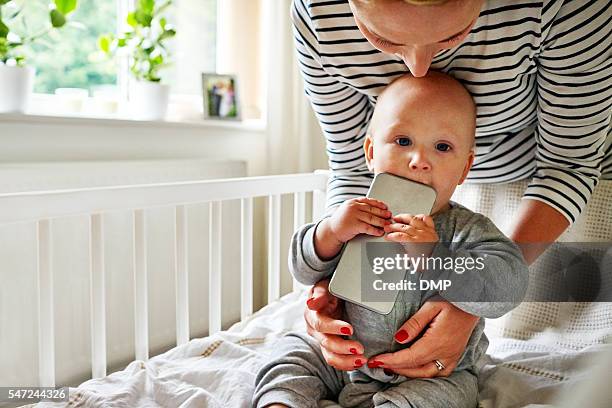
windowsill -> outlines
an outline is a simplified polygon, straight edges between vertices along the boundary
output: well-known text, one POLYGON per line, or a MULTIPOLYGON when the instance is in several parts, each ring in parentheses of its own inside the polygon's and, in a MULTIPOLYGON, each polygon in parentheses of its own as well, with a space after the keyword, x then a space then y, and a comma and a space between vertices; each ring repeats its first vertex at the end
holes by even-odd
POLYGON ((132 119, 127 113, 129 109, 127 103, 114 101, 115 112, 101 113, 93 107, 96 101, 101 102, 106 101, 92 98, 86 98, 75 105, 80 106, 80 111, 74 113, 68 109, 73 101, 54 95, 36 93, 31 96, 30 107, 25 114, 17 113, 0 113, 0 122, 30 124, 92 126, 140 127, 187 128, 210 128, 264 132, 267 126, 265 119, 245 119, 241 120, 229 119, 205 119, 202 110, 202 100, 200 96, 186 95, 171 95, 166 119, 153 121, 132 119))
POLYGON ((43 114, 38 114, 0 113, 0 122, 17 123, 40 124, 77 125, 101 125, 99 126, 144 127, 159 126, 172 128, 179 127, 196 127, 215 128, 236 129, 254 131, 264 131, 266 128, 266 121, 261 119, 235 120, 189 119, 171 119, 156 121, 147 121, 131 119, 127 117, 113 116, 75 115, 43 114))

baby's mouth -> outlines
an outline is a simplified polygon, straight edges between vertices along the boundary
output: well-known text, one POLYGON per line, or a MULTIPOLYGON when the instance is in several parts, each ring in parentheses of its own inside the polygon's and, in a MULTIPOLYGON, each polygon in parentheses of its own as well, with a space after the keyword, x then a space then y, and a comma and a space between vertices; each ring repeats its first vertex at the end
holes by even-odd
POLYGON ((427 185, 431 187, 432 187, 431 182, 429 181, 423 180, 417 177, 408 177, 410 180, 421 184, 427 185))

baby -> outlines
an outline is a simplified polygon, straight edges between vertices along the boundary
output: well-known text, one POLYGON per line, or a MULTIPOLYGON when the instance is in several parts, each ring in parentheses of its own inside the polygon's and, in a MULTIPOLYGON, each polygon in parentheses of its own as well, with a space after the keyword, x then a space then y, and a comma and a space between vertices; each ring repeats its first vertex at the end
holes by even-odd
MULTIPOLYGON (((381 237, 409 248, 412 243, 430 243, 427 257, 444 259, 479 258, 481 269, 465 271, 448 290, 406 290, 399 293, 391 314, 382 315, 346 301, 344 320, 353 325, 352 339, 359 341, 365 349, 362 355, 355 352, 354 371, 340 371, 327 364, 316 341, 305 333, 290 333, 279 340, 272 355, 257 374, 253 407, 316 407, 320 399, 335 399, 342 407, 475 407, 478 401, 477 362, 486 350, 488 342, 483 333, 483 317, 498 317, 508 312, 522 300, 528 283, 528 270, 518 247, 500 232, 490 220, 450 200, 455 188, 464 181, 473 161, 476 114, 474 104, 468 92, 455 80, 444 74, 432 72, 422 79, 404 75, 390 84, 379 97, 364 145, 365 156, 369 171, 390 173, 431 186, 438 193, 431 214, 391 214, 384 202, 364 197, 345 201, 328 217, 302 227, 294 234, 290 251, 290 269, 296 280, 309 285, 330 277, 338 263, 343 245, 360 233, 381 237), (386 368, 370 357, 399 350, 408 346, 399 342, 402 337, 400 328, 425 301, 435 296, 441 296, 466 312, 481 317, 456 368, 449 376, 424 379, 403 377, 386 368)), ((427 270, 422 273, 442 280, 458 275, 452 270, 427 270)), ((439 362, 433 354, 431 358, 441 370, 445 362, 439 362)), ((360 279, 359 270, 354 277, 360 279)))

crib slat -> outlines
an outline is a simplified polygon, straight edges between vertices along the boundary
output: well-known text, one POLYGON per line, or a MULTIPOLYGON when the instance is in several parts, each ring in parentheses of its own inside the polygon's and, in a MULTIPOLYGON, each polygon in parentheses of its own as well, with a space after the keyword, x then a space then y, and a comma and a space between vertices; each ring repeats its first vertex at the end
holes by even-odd
POLYGON ((241 300, 241 319, 243 320, 253 313, 253 248, 252 244, 253 240, 253 198, 241 199, 241 300))
POLYGON ((144 210, 134 210, 134 288, 135 294, 134 299, 135 303, 134 307, 135 313, 135 351, 136 359, 146 361, 149 356, 148 321, 147 276, 147 265, 146 222, 144 210))
MULTIPOLYGON (((300 227, 306 223, 306 192, 299 192, 294 194, 294 231, 297 231, 300 227)), ((294 278, 293 281, 293 290, 295 291, 305 287, 301 284, 294 278)))
POLYGON ((91 324, 92 358, 92 378, 100 378, 106 376, 106 327, 105 304, 105 277, 104 248, 104 239, 103 218, 101 214, 94 214, 90 216, 90 280, 91 302, 91 324))
POLYGON ((44 387, 55 387, 55 352, 54 319, 54 309, 52 255, 51 220, 42 220, 37 222, 37 254, 39 314, 38 324, 39 378, 39 386, 44 387))
POLYGON ((187 209, 183 204, 175 208, 175 268, 176 290, 176 327, 177 345, 186 344, 189 340, 189 301, 188 268, 188 250, 187 209))
POLYGON ((280 227, 281 195, 273 195, 268 197, 268 304, 280 298, 280 227))
POLYGON ((218 333, 221 329, 221 263, 222 246, 221 237, 222 209, 222 203, 218 201, 209 203, 209 220, 210 224, 209 233, 209 334, 218 333))

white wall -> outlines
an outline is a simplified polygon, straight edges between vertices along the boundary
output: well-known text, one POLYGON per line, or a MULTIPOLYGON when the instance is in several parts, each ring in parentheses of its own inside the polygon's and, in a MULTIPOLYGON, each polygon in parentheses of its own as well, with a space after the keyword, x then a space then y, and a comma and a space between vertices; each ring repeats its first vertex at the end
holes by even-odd
POLYGON ((261 175, 266 173, 266 131, 263 124, 255 123, 205 121, 190 123, 146 122, 118 120, 44 117, 0 114, 0 163, 64 161, 120 160, 174 159, 181 158, 203 158, 243 160, 247 162, 248 175, 261 175))

